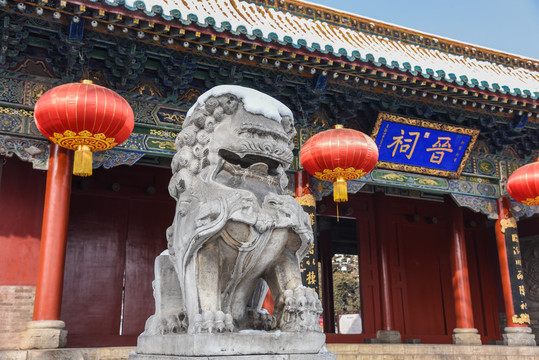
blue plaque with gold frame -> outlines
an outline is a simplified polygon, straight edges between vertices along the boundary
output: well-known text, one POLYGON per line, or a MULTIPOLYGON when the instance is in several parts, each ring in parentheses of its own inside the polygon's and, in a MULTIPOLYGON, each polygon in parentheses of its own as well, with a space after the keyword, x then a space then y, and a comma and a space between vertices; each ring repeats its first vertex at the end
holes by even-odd
POLYGON ((385 113, 379 113, 372 135, 379 150, 379 156, 377 167, 415 173, 454 178, 459 177, 479 134, 479 130, 396 115, 385 113))

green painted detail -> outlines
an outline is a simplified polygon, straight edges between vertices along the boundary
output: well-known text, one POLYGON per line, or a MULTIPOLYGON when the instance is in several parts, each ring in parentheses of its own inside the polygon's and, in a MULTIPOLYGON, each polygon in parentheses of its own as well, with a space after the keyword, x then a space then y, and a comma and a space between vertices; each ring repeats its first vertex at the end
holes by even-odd
POLYGON ((145 141, 145 144, 149 151, 150 150, 154 150, 160 152, 166 152, 175 153, 175 146, 174 141, 148 136, 145 141))
POLYGON ((485 160, 481 160, 477 162, 478 169, 480 173, 487 174, 489 175, 495 173, 495 167, 493 163, 489 161, 485 160))
POLYGON ((293 161, 290 167, 290 170, 296 171, 304 169, 303 168, 299 160, 299 158, 298 156, 294 156, 293 161))
POLYGON ((443 189, 447 189, 449 185, 448 184, 447 180, 443 179, 427 177, 422 176, 410 175, 399 173, 389 172, 377 170, 372 170, 371 175, 373 180, 383 182, 387 182, 400 183, 410 185, 415 185, 423 187, 430 187, 443 189))
POLYGON ((483 184, 492 184, 496 185, 500 182, 496 179, 480 177, 465 175, 461 175, 458 180, 461 181, 465 181, 478 183, 483 184))
POLYGON ((152 112, 152 116, 156 121, 158 125, 168 126, 173 125, 174 127, 181 128, 186 115, 186 111, 182 111, 176 108, 173 108, 161 106, 157 106, 152 112))
POLYGON ((174 131, 166 129, 160 129, 141 127, 135 127, 134 132, 135 133, 149 135, 162 138, 167 139, 175 140, 179 132, 180 131, 174 131))

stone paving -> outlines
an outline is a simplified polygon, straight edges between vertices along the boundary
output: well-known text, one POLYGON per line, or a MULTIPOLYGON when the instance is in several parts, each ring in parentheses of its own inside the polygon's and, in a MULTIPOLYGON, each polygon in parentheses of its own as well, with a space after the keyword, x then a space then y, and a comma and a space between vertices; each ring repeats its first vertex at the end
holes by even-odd
MULTIPOLYGON (((497 345, 470 346, 460 345, 400 344, 328 344, 327 349, 336 354, 338 360, 466 360, 470 359, 493 360, 539 360, 539 347, 516 347, 497 345)), ((134 351, 135 347, 112 347, 110 348, 90 348, 46 350, 12 351, 0 351, 0 360, 123 360, 127 360, 130 353, 134 351)), ((230 360, 230 357, 208 357, 199 360, 216 359, 230 360)), ((171 356, 169 360, 175 360, 171 356)))

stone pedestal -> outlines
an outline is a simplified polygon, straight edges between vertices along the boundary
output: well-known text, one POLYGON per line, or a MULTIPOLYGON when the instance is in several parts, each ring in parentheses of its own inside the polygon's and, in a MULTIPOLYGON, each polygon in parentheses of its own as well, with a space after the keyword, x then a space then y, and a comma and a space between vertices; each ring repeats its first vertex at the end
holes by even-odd
POLYGON ((67 332, 65 329, 65 323, 60 320, 42 320, 40 321, 32 321, 27 324, 27 330, 22 333, 21 337, 20 348, 23 349, 52 349, 65 347, 67 340, 67 332))
POLYGON ((395 344, 400 343, 402 342, 401 335, 399 331, 391 330, 378 330, 376 335, 377 343, 388 344, 395 344))
POLYGON ((506 327, 502 336, 503 342, 504 345, 513 346, 536 346, 535 336, 532 332, 532 329, 528 327, 506 327))
MULTIPOLYGON (((298 333, 275 331, 271 332, 257 331, 243 331, 238 333, 175 334, 163 335, 140 335, 138 339, 136 353, 130 356, 130 360, 141 359, 165 359, 190 359, 194 357, 207 357, 211 359, 215 357, 226 357, 226 359, 240 359, 255 358, 255 356, 278 356, 274 359, 297 359, 291 355, 307 356, 311 357, 324 352, 325 334, 317 332, 298 333)), ((331 359, 323 356, 321 359, 331 359)))
POLYGON ((477 329, 473 328, 455 328, 453 332, 453 344, 458 345, 480 345, 482 344, 480 336, 477 329))

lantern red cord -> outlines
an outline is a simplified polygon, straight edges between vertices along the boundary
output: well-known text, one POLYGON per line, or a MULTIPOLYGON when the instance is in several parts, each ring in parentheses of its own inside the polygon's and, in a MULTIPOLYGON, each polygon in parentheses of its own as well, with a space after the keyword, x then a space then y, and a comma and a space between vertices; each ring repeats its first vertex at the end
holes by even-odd
POLYGON ((536 162, 523 166, 518 169, 508 178, 507 189, 511 197, 516 201, 526 205, 539 206, 539 158, 536 162))
POLYGON ((91 175, 91 152, 109 149, 125 141, 131 133, 134 127, 134 117, 132 109, 125 99, 110 89, 94 84, 88 81, 66 84, 51 89, 41 96, 36 103, 34 111, 35 122, 39 131, 51 141, 65 148, 76 150, 74 169, 74 175, 86 176, 91 175))
POLYGON ((378 150, 376 145, 372 139, 364 133, 351 129, 346 129, 341 125, 336 125, 334 129, 327 130, 317 134, 310 138, 303 146, 300 152, 300 160, 306 171, 317 179, 334 182, 334 202, 340 202, 347 201, 347 181, 361 177, 370 172, 374 167, 378 159, 378 150))

